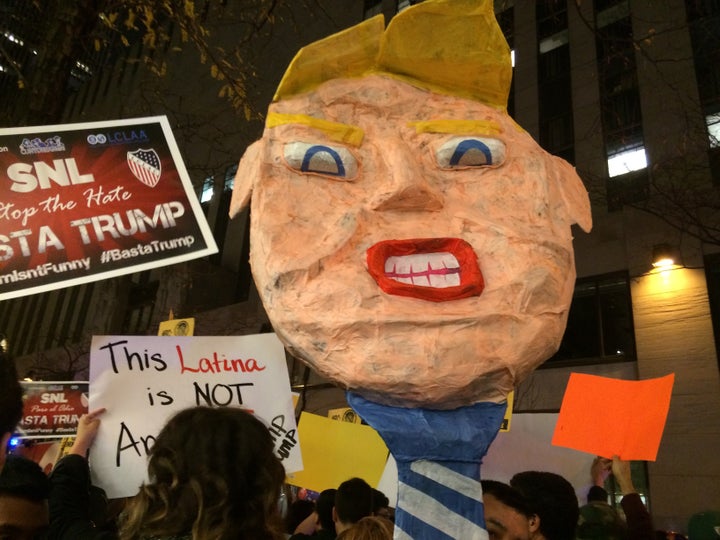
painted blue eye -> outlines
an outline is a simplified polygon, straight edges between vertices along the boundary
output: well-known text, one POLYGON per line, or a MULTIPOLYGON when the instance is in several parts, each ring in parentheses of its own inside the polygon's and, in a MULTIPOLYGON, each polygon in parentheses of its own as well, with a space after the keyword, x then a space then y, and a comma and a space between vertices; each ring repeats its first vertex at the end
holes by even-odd
POLYGON ((284 144, 284 155, 287 165, 302 173, 308 173, 334 177, 339 180, 350 180, 357 174, 357 161, 351 152, 343 147, 333 147, 321 144, 313 144, 298 142, 284 144))
POLYGON ((482 167, 497 166, 504 162, 506 154, 506 149, 504 143, 498 139, 477 137, 478 138, 455 137, 445 142, 437 151, 436 155, 439 166, 448 169, 461 168, 482 167))

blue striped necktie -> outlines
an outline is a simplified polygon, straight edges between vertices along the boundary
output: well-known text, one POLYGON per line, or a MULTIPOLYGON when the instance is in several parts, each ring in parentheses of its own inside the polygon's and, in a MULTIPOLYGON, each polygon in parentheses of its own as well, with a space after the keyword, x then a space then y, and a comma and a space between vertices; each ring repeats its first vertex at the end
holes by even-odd
POLYGON ((497 434, 503 419, 506 404, 480 403, 451 410, 437 410, 388 406, 369 401, 357 394, 348 392, 348 403, 368 424, 378 431, 396 460, 398 469, 398 502, 395 515, 394 540, 488 540, 488 534, 485 527, 480 480, 480 464, 489 446, 497 434))

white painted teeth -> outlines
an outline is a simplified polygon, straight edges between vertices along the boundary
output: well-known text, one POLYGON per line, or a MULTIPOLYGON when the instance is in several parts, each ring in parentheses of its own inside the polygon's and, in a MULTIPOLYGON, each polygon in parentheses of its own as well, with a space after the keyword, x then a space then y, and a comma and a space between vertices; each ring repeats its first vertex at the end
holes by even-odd
POLYGON ((445 288, 460 285, 460 266, 455 256, 448 252, 438 252, 436 253, 426 253, 403 256, 391 256, 385 262, 385 270, 386 276, 399 282, 419 286, 438 288, 445 288))

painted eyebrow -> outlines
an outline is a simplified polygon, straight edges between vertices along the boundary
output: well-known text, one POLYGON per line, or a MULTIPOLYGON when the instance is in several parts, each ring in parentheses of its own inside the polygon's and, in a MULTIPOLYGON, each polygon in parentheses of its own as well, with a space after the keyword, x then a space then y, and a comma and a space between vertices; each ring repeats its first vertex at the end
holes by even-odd
POLYGON ((436 120, 409 122, 408 125, 415 128, 417 133, 435 133, 465 135, 497 135, 503 132, 501 125, 494 121, 476 120, 446 120, 440 119, 436 120))
POLYGON ((270 128, 282 125, 293 124, 304 125, 322 131, 332 140, 354 146, 360 146, 364 137, 364 131, 359 127, 341 123, 334 122, 302 114, 293 114, 269 113, 266 120, 266 127, 270 128))

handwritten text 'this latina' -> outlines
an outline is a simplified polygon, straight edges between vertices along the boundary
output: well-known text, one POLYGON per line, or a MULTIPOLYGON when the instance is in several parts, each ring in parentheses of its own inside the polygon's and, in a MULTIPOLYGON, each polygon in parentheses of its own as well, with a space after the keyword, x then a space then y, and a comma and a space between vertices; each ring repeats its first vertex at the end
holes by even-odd
MULTIPOLYGON (((181 374, 189 373, 193 374, 202 373, 249 373, 265 371, 266 366, 254 358, 228 358, 224 353, 212 352, 199 358, 189 358, 180 345, 175 346, 181 374)), ((127 347, 128 340, 119 340, 100 347, 103 350, 107 350, 114 373, 118 374, 122 371, 141 371, 148 370, 165 371, 168 367, 168 362, 163 358, 162 353, 149 351, 145 349, 140 352, 131 349, 127 347)))

